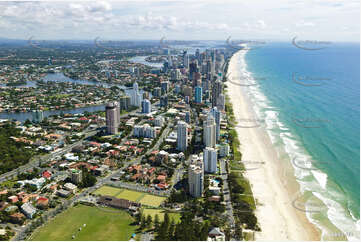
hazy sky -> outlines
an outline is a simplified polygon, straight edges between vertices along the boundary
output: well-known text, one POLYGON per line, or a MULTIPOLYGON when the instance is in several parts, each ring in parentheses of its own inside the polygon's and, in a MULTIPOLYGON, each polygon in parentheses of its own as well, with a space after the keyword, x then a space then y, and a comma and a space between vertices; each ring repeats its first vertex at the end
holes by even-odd
POLYGON ((194 1, 182 0, 149 0, 143 1, 137 0, 119 1, 0 1, 0 38, 16 38, 29 39, 32 35, 34 39, 93 39, 98 36, 105 40, 136 39, 151 39, 158 40, 164 36, 168 39, 200 39, 225 40, 229 35, 234 39, 250 39, 289 40, 295 36, 299 38, 311 40, 346 41, 359 41, 360 15, 359 0, 215 0, 198 0, 194 1))

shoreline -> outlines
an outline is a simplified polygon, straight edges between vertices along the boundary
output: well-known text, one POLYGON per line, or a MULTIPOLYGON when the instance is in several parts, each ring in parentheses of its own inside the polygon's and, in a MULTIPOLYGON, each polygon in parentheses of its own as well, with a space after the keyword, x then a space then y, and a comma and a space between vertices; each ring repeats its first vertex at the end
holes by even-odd
MULTIPOLYGON (((293 168, 290 163, 280 162, 279 156, 266 131, 259 127, 249 128, 236 127, 240 143, 240 150, 242 154, 242 160, 265 162, 257 169, 250 169, 244 174, 249 180, 252 187, 253 195, 257 202, 257 209, 254 211, 257 217, 262 231, 256 233, 255 240, 321 240, 321 231, 313 224, 308 219, 305 212, 295 209, 292 205, 295 194, 298 194, 300 188, 293 174, 293 168)), ((236 120, 241 120, 256 118, 250 99, 248 101, 247 94, 241 89, 246 88, 228 81, 227 81, 227 92, 230 98, 236 120)), ((240 70, 237 62, 240 56, 247 53, 243 51, 238 51, 230 58, 228 69, 230 79, 235 79, 240 76, 240 70)))

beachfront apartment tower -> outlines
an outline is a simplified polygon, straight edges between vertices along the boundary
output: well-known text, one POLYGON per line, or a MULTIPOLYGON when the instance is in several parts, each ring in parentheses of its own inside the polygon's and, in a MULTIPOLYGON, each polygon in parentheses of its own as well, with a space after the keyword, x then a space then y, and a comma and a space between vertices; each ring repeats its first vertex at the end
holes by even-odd
POLYGON ((203 157, 204 167, 204 171, 210 173, 216 173, 217 169, 217 150, 213 148, 207 147, 203 150, 203 157))
POLYGON ((220 138, 220 130, 221 116, 221 112, 217 109, 219 108, 215 107, 213 108, 212 108, 209 114, 210 115, 212 115, 214 117, 216 126, 216 141, 218 142, 220 138))
POLYGON ((203 189, 204 183, 203 185, 204 179, 204 175, 203 168, 201 163, 194 163, 196 164, 191 164, 189 167, 188 174, 188 178, 189 192, 191 196, 196 197, 201 197, 203 193, 203 189))
POLYGON ((208 115, 207 120, 204 121, 203 132, 203 142, 206 147, 209 147, 214 148, 216 144, 216 124, 213 115, 208 115))
POLYGON ((118 127, 120 118, 119 107, 118 107, 116 102, 111 102, 106 105, 106 121, 107 133, 112 134, 116 134, 118 131, 118 127))
POLYGON ((178 121, 177 130, 177 150, 184 152, 187 148, 188 146, 187 123, 186 123, 183 121, 178 121))

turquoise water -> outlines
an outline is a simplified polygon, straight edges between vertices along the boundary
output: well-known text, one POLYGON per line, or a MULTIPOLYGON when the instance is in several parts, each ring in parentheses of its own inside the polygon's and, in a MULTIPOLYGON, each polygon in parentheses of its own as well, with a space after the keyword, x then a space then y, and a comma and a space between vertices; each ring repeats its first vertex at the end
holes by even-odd
POLYGON ((258 118, 265 120, 265 126, 275 146, 283 148, 286 152, 288 159, 294 165, 296 178, 301 185, 303 195, 308 192, 321 201, 326 209, 312 210, 307 217, 322 228, 325 224, 320 221, 327 219, 350 238, 359 237, 359 230, 358 226, 360 215, 360 121, 360 53, 359 44, 343 43, 333 43, 321 50, 311 51, 297 48, 290 43, 268 43, 261 48, 248 51, 246 55, 247 71, 256 80, 257 86, 245 87, 254 105, 258 118))

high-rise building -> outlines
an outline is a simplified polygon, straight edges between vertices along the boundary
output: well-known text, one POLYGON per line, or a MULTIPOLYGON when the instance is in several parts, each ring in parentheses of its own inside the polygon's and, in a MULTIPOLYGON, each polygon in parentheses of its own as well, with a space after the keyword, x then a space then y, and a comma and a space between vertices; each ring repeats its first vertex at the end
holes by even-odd
POLYGON ((148 114, 151 113, 151 103, 148 99, 144 99, 142 102, 142 113, 148 114))
POLYGON ((186 111, 185 114, 185 121, 189 124, 191 121, 191 116, 189 111, 186 111))
POLYGON ((203 95, 202 91, 202 87, 198 86, 195 88, 195 103, 202 103, 202 93, 203 95))
POLYGON ((183 92, 184 96, 187 96, 192 97, 193 96, 192 93, 192 87, 188 86, 183 86, 183 92))
POLYGON ((120 117, 119 119, 120 113, 119 115, 118 108, 119 108, 115 102, 111 102, 106 105, 106 122, 107 132, 110 134, 115 134, 118 132, 118 128, 120 117))
POLYGON ((216 141, 219 141, 220 137, 220 130, 221 116, 221 112, 216 108, 218 107, 215 107, 211 109, 210 114, 211 115, 214 117, 216 126, 216 141))
POLYGON ((131 93, 131 105, 134 106, 140 107, 142 98, 141 94, 139 92, 138 86, 137 82, 134 82, 133 87, 133 89, 131 93))
POLYGON ((203 165, 201 161, 193 161, 188 170, 188 178, 189 192, 191 196, 196 197, 201 197, 203 193, 204 185, 204 176, 203 165))
POLYGON ((157 87, 153 89, 153 96, 156 97, 160 97, 161 95, 161 88, 159 87, 157 87))
POLYGON ((188 145, 187 125, 188 124, 182 121, 178 121, 177 130, 177 150, 184 152, 187 149, 188 145))
POLYGON ((133 136, 137 137, 154 138, 156 137, 156 134, 155 129, 148 124, 143 124, 145 125, 135 125, 133 129, 133 136))
POLYGON ((128 110, 130 106, 130 101, 131 103, 130 99, 132 99, 128 96, 122 96, 121 98, 120 96, 119 105, 120 110, 128 110))
POLYGON ((169 82, 167 81, 163 81, 162 83, 161 81, 161 86, 162 94, 164 94, 168 93, 169 89, 169 82))
POLYGON ((204 121, 203 134, 203 141, 205 146, 208 147, 215 147, 216 143, 216 126, 214 118, 212 115, 208 115, 207 120, 204 121))
POLYGON ((203 157, 204 167, 204 171, 210 173, 216 173, 217 169, 217 150, 213 148, 207 147, 203 150, 203 157))
POLYGON ((191 64, 190 62, 189 69, 189 79, 192 80, 193 80, 193 75, 194 77, 193 73, 198 72, 198 68, 197 63, 193 62, 191 64))
POLYGON ((217 105, 217 100, 219 96, 222 92, 222 82, 218 80, 217 81, 213 83, 212 92, 212 107, 216 107, 217 105))
POLYGON ((44 115, 42 110, 33 110, 32 113, 32 121, 35 123, 39 123, 43 121, 44 115))
POLYGON ((163 127, 165 120, 163 116, 158 115, 154 120, 153 122, 155 126, 162 127, 163 127))
POLYGON ((189 57, 186 51, 184 51, 183 54, 183 64, 184 68, 189 69, 189 57))
POLYGON ((161 97, 160 100, 160 106, 163 107, 167 107, 168 105, 168 97, 169 96, 165 95, 161 97))
POLYGON ((77 184, 81 183, 82 181, 82 171, 77 169, 70 169, 70 178, 72 183, 77 184))
POLYGON ((217 107, 220 111, 224 111, 225 109, 225 96, 222 94, 221 93, 218 97, 217 102, 217 107))

